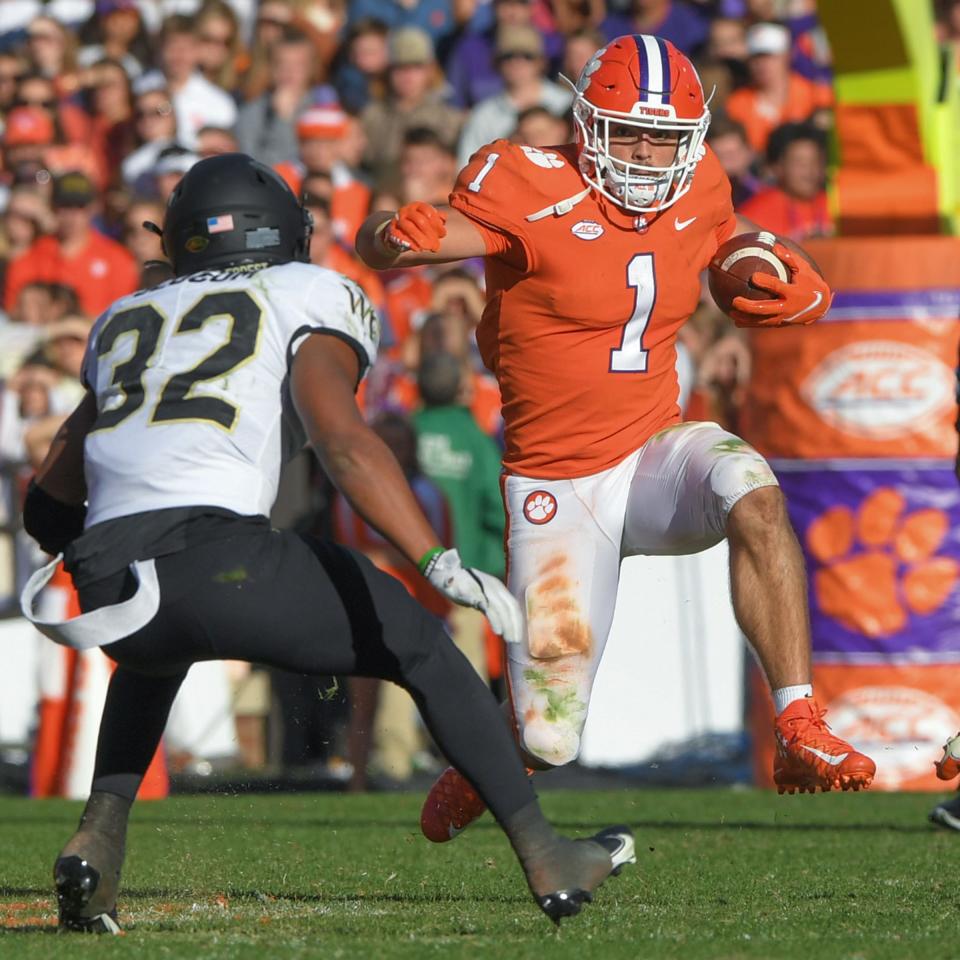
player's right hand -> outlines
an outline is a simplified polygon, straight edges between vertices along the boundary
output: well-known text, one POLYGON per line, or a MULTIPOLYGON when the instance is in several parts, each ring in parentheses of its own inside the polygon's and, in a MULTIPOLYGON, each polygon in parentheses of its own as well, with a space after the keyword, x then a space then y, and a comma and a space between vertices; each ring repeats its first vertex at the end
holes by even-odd
POLYGON ((523 619, 518 603, 502 582, 496 578, 476 569, 463 567, 457 549, 449 549, 434 557, 424 571, 424 575, 435 589, 455 603, 480 610, 487 618, 494 632, 509 643, 519 643, 523 638, 523 619))
POLYGON ((381 232, 382 243, 389 252, 396 254, 407 251, 422 252, 438 252, 441 240, 446 236, 446 215, 428 203, 420 201, 415 201, 402 206, 381 232))

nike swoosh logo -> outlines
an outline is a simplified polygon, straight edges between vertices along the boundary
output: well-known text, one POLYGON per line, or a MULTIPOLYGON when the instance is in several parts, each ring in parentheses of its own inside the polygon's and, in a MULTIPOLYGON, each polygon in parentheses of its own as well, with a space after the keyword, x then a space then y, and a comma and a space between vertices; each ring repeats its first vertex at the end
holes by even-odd
POLYGON ((818 291, 814 294, 814 299, 810 305, 792 316, 785 318, 780 322, 783 324, 789 324, 794 322, 801 317, 818 307, 823 300, 823 294, 818 291))
POLYGON ((680 219, 675 217, 675 221, 674 226, 677 231, 681 231, 685 229, 698 218, 695 216, 685 220, 681 221, 680 219))
POLYGON ((801 747, 832 766, 837 766, 849 756, 846 752, 840 755, 833 756, 817 749, 806 745, 801 745, 801 747))

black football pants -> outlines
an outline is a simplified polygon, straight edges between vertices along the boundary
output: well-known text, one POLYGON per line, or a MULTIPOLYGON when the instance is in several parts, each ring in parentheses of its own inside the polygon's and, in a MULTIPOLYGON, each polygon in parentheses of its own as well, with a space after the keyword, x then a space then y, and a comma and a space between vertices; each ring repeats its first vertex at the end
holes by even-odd
MULTIPOLYGON (((159 742, 173 701, 190 664, 206 659, 238 659, 301 673, 377 677, 398 683, 411 694, 438 746, 475 787, 500 823, 534 798, 507 721, 490 692, 452 642, 440 622, 414 601, 398 581, 377 569, 362 555, 337 545, 288 532, 238 526, 237 533, 155 559, 161 602, 155 618, 138 632, 103 649, 118 665, 109 685, 100 731, 93 787, 133 798, 159 742)), ((132 574, 127 571, 80 588, 80 604, 85 612, 126 598, 134 584, 132 574)))

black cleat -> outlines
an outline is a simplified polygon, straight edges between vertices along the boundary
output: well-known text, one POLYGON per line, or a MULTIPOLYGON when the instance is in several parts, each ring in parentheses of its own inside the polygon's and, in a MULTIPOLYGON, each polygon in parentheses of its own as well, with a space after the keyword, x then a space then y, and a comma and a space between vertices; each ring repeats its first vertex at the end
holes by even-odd
POLYGON ((561 891, 538 898, 538 902, 542 911, 558 926, 563 918, 573 916, 579 913, 583 904, 592 902, 592 894, 580 888, 572 891, 561 891))
POLYGON ((576 842, 581 843, 593 843, 602 847, 609 856, 610 864, 609 871, 598 879, 590 890, 575 888, 556 891, 537 897, 537 901, 542 911, 558 926, 563 918, 573 916, 579 913, 583 904, 592 902, 592 893, 608 876, 618 876, 624 865, 636 863, 635 844, 633 834, 629 827, 621 825, 606 828, 587 840, 576 842))
POLYGON ((59 930, 117 934, 120 930, 117 920, 116 905, 124 852, 127 821, 131 800, 103 791, 94 791, 88 800, 77 831, 61 851, 54 865, 54 878, 59 914, 59 930))
POLYGON ((74 855, 57 858, 54 869, 54 874, 59 916, 59 930, 66 931, 118 934, 120 930, 115 906, 109 910, 98 913, 92 901, 101 885, 101 874, 81 857, 74 855))

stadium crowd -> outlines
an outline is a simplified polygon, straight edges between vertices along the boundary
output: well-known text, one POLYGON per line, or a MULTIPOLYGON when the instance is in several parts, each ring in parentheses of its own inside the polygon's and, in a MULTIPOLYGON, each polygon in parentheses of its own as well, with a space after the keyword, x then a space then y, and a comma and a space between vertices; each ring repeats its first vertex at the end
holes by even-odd
MULTIPOLYGON (((78 379, 86 336, 97 315, 117 297, 166 278, 160 240, 141 224, 162 221, 164 202, 182 174, 200 158, 240 149, 273 166, 303 198, 316 221, 310 258, 356 279, 382 314, 385 348, 362 388, 362 407, 398 457, 435 527, 448 531, 466 563, 502 576, 502 511, 498 489, 500 418, 497 385, 480 364, 472 334, 484 305, 482 264, 373 273, 353 253, 354 234, 367 214, 415 200, 444 203, 460 168, 476 148, 500 136, 539 148, 571 139, 568 84, 607 40, 624 33, 658 33, 692 57, 712 98, 709 143, 731 177, 737 209, 763 226, 799 241, 832 231, 825 191, 826 136, 831 120, 830 56, 810 0, 195 0, 5 0, 0 9, 0 472, 11 502, 83 390, 78 379)), ((371 745, 378 749, 378 768, 396 780, 408 777, 423 751, 410 702, 358 681, 350 689, 355 722, 338 746, 329 742, 344 713, 316 694, 317 682, 276 675, 288 736, 283 758, 292 764, 349 752, 355 787, 363 787, 371 745)), ((284 521, 334 534, 396 573, 425 604, 450 620, 457 641, 482 673, 497 681, 499 657, 478 613, 458 608, 455 617, 417 574, 333 495, 324 477, 304 460, 283 506, 284 521)), ((749 373, 749 354, 732 324, 705 299, 680 336, 681 403, 690 419, 712 419, 736 431, 740 393, 749 373)), ((960 30, 957 3, 942 4, 940 26, 946 34, 960 30)))

